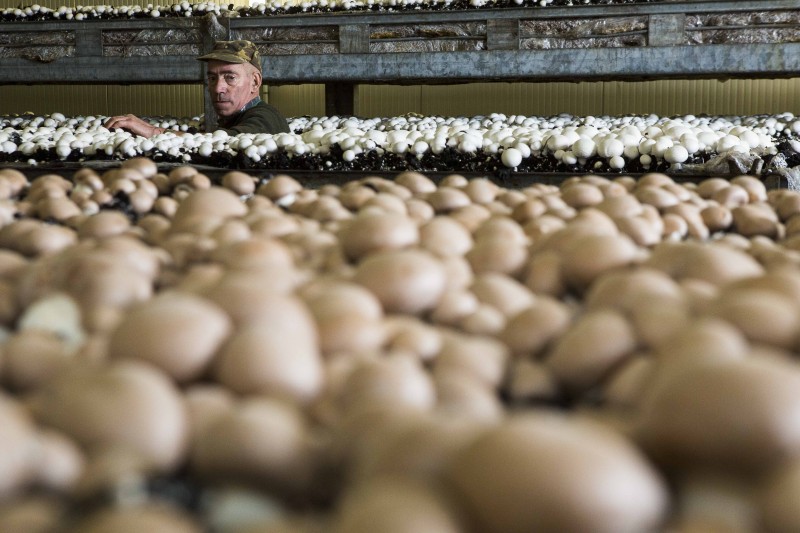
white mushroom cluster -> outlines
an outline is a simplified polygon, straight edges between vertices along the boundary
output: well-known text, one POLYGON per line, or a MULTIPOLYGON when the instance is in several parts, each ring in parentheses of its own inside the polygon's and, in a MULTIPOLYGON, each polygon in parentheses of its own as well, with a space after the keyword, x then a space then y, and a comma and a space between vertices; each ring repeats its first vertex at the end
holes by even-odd
POLYGON ((238 16, 237 11, 229 9, 225 6, 212 2, 191 3, 184 1, 171 4, 121 5, 89 5, 61 6, 55 9, 35 4, 24 7, 0 9, 0 20, 24 21, 29 20, 73 20, 77 21, 116 18, 137 18, 144 17, 157 18, 163 16, 179 16, 183 17, 200 16, 210 13, 220 16, 238 16))
POLYGON ((254 16, 275 14, 347 11, 355 10, 388 11, 415 9, 439 10, 444 9, 491 8, 528 6, 571 5, 648 2, 654 0, 251 0, 249 7, 203 2, 192 3, 185 1, 170 4, 116 5, 62 6, 54 10, 37 4, 0 10, 0 20, 13 21, 48 20, 91 20, 96 19, 177 16, 181 17, 202 16, 208 13, 226 17, 254 16))
POLYGON ((290 120, 291 133, 230 135, 220 130, 213 133, 192 133, 201 129, 202 119, 153 121, 168 131, 149 140, 121 130, 109 131, 102 125, 106 117, 66 117, 58 112, 48 117, 0 118, 0 146, 7 159, 27 160, 32 157, 84 160, 98 157, 123 159, 139 156, 174 162, 202 162, 214 158, 238 162, 248 168, 314 167, 323 170, 369 170, 375 167, 397 170, 476 170, 490 172, 505 168, 532 171, 677 171, 687 164, 702 163, 717 155, 742 154, 768 159, 778 154, 778 142, 785 142, 793 152, 800 152, 800 120, 791 113, 740 117, 720 116, 585 116, 562 115, 547 117, 495 114, 474 117, 404 116, 387 118, 325 117, 298 117, 290 120))

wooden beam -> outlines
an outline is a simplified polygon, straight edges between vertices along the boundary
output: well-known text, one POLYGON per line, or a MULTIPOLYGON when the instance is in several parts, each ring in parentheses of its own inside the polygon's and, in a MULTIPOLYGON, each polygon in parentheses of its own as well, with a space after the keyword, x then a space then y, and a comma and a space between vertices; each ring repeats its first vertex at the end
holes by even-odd
POLYGON ((75 47, 76 56, 103 56, 102 43, 102 30, 100 26, 94 25, 87 25, 87 26, 79 28, 75 35, 76 40, 75 47))
POLYGON ((370 33, 369 24, 356 25, 350 24, 339 26, 339 52, 342 54, 350 54, 369 53, 370 33))
POLYGON ((675 14, 658 14, 649 16, 648 31, 648 46, 672 46, 681 45, 686 43, 686 34, 685 30, 686 20, 685 14, 681 13, 675 14))
POLYGON ((486 38, 488 50, 519 50, 519 19, 489 19, 487 22, 487 34, 486 38))

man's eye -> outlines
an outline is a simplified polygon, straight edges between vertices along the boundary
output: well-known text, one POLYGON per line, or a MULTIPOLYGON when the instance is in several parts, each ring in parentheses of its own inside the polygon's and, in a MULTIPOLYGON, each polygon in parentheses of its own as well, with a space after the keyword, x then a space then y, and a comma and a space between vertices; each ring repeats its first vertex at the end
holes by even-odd
POLYGON ((224 77, 225 81, 230 84, 236 81, 237 77, 233 75, 227 75, 225 76, 224 77))

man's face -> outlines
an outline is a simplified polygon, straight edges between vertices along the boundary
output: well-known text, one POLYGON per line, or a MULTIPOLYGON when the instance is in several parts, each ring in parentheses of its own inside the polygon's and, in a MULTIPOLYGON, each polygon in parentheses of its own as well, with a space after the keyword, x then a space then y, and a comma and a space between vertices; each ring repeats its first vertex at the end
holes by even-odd
POLYGON ((209 60, 207 69, 208 85, 213 106, 218 116, 225 118, 235 114, 254 97, 258 94, 258 85, 254 69, 248 64, 235 64, 214 60, 209 60))

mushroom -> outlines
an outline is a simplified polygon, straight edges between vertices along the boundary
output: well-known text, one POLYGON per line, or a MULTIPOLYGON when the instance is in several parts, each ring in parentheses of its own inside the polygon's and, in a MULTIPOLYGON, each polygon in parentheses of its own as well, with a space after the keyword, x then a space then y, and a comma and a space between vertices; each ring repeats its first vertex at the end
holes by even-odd
POLYGON ((658 371, 651 385, 642 398, 638 417, 639 437, 645 449, 662 463, 685 468, 717 468, 735 472, 758 473, 796 455, 800 449, 800 400, 796 393, 800 384, 800 373, 794 363, 767 356, 753 355, 742 359, 679 361, 658 371))
POLYGON ((177 466, 183 459, 188 431, 188 421, 183 403, 177 390, 165 374, 144 363, 132 361, 121 361, 108 366, 95 367, 74 365, 51 380, 33 396, 31 406, 36 419, 41 423, 56 428, 75 440, 92 455, 112 449, 127 450, 141 458, 147 465, 159 471, 169 471, 177 466))
POLYGON ((178 382, 185 383, 199 378, 205 371, 218 349, 230 334, 232 327, 231 321, 224 311, 209 301, 197 296, 177 293, 164 293, 132 309, 110 335, 109 356, 114 359, 133 359, 148 362, 163 370, 178 382))
POLYGON ((358 265, 353 280, 367 288, 376 295, 386 311, 415 314, 431 309, 437 304, 445 289, 447 281, 444 268, 441 263, 428 253, 420 250, 399 250, 397 251, 386 251, 372 254, 358 265))
POLYGON ((333 533, 364 533, 378 531, 389 533, 413 533, 423 531, 434 531, 442 533, 459 533, 467 530, 453 505, 433 487, 420 482, 402 478, 386 478, 368 481, 350 490, 344 497, 334 518, 332 529, 333 533))
POLYGON ((475 530, 481 532, 502 531, 508 533, 537 531, 546 532, 637 532, 654 530, 662 523, 667 511, 668 497, 665 485, 657 472, 630 442, 597 424, 568 418, 551 413, 535 411, 515 416, 494 428, 487 430, 455 453, 450 462, 446 477, 457 496, 474 519, 475 530))

